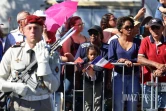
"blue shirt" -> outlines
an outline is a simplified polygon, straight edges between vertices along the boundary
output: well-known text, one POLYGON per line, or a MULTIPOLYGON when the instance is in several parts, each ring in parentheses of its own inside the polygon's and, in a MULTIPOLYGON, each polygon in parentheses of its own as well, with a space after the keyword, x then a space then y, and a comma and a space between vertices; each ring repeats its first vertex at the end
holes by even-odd
POLYGON ((4 52, 6 52, 6 50, 17 42, 23 42, 25 38, 23 34, 20 32, 18 28, 16 29, 11 31, 6 37, 5 45, 4 48, 4 52))
MULTIPOLYGON (((79 58, 78 57, 82 58, 82 59, 87 57, 86 52, 87 48, 92 44, 89 42, 84 42, 86 43, 82 43, 79 47, 76 54, 75 59, 79 58)), ((108 57, 108 44, 104 43, 103 42, 100 48, 100 56, 101 56, 107 59, 108 57)), ((94 69, 96 72, 96 78, 95 83, 97 83, 101 81, 102 81, 103 77, 103 72, 102 71, 103 69, 99 67, 96 67, 95 65, 94 69)), ((90 83, 94 83, 90 81, 91 80, 87 78, 84 79, 90 83)))
MULTIPOLYGON (((92 44, 89 42, 84 42, 86 43, 82 43, 79 47, 75 56, 75 59, 79 58, 77 57, 84 58, 88 56, 86 56, 86 52, 87 48, 92 44)), ((104 43, 102 43, 102 46, 100 48, 100 56, 101 56, 107 59, 108 57, 108 44, 104 43)))
POLYGON ((161 7, 166 8, 166 6, 162 5, 164 4, 159 3, 158 4, 155 14, 155 18, 157 18, 163 21, 162 16, 162 14, 160 10, 159 11, 159 7, 161 7))
MULTIPOLYGON (((137 58, 139 47, 140 47, 141 39, 135 38, 134 38, 132 47, 127 51, 123 49, 119 43, 118 39, 115 39, 110 42, 108 49, 108 60, 113 63, 116 63, 118 59, 122 58, 127 59, 133 62, 133 63, 137 62, 137 58)), ((115 66, 115 71, 121 74, 122 74, 123 67, 121 66, 115 66)), ((129 68, 125 66, 125 74, 130 75, 128 74, 132 74, 132 68, 129 68)), ((139 70, 138 66, 136 69, 136 66, 134 70, 135 72, 139 71, 139 70)))

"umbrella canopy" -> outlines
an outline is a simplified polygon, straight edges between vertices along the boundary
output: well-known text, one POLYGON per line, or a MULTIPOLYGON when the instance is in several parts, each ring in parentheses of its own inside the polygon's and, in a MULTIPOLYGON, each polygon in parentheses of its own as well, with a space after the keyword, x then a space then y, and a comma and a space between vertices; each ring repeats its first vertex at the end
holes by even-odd
POLYGON ((49 8, 45 11, 46 16, 47 14, 46 21, 46 25, 48 30, 52 28, 51 27, 55 24, 60 26, 66 21, 66 18, 68 18, 72 16, 77 10, 77 6, 78 2, 72 1, 67 1, 57 4, 54 5, 49 8))
POLYGON ((46 19, 45 24, 47 28, 47 31, 56 32, 56 30, 61 26, 57 24, 51 17, 47 16, 46 19))

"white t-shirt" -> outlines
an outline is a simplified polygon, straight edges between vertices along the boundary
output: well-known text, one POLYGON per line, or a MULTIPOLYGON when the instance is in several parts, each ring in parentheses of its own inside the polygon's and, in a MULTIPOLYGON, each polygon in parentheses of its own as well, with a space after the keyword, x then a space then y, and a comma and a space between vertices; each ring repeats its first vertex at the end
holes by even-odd
POLYGON ((108 44, 110 44, 110 42, 114 39, 116 39, 120 37, 117 33, 116 35, 112 36, 108 41, 108 44))

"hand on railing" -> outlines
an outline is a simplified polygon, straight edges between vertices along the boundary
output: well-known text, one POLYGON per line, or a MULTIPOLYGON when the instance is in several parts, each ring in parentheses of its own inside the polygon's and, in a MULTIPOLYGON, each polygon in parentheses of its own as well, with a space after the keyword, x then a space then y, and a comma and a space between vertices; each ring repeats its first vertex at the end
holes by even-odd
POLYGON ((161 77, 163 73, 163 71, 158 69, 154 71, 153 74, 154 77, 161 77))
POLYGON ((132 67, 133 65, 133 63, 131 61, 127 60, 123 63, 125 63, 127 67, 132 67))
POLYGON ((130 61, 126 59, 122 58, 121 58, 116 62, 121 63, 125 63, 127 67, 132 67, 133 65, 134 64, 130 61))
POLYGON ((73 62, 74 61, 74 57, 71 53, 67 52, 69 53, 65 53, 64 56, 67 57, 68 61, 69 62, 73 62))
POLYGON ((165 72, 166 70, 166 64, 160 64, 160 63, 156 65, 156 67, 157 69, 162 71, 165 72))
POLYGON ((126 60, 127 59, 121 58, 116 61, 119 63, 124 63, 126 60))

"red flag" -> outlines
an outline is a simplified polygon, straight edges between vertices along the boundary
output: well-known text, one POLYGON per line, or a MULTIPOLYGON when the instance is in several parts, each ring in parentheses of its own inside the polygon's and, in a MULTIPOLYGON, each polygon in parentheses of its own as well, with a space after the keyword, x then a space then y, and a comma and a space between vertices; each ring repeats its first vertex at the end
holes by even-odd
POLYGON ((79 57, 73 62, 76 63, 80 63, 85 62, 79 57))

